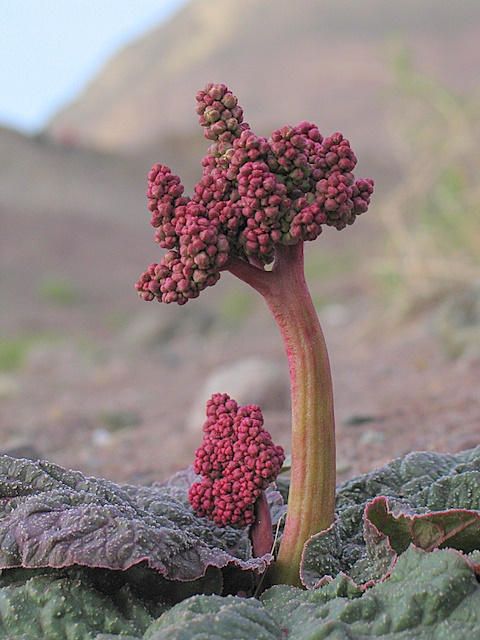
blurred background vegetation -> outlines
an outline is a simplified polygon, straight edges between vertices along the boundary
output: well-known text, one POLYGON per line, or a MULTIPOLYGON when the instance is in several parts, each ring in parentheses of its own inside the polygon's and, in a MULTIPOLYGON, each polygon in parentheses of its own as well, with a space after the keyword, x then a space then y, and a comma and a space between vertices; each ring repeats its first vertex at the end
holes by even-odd
POLYGON ((398 45, 389 52, 388 60, 392 79, 388 92, 383 98, 389 118, 389 129, 398 169, 397 181, 379 207, 377 214, 385 229, 385 242, 381 256, 374 267, 386 294, 396 300, 395 311, 409 310, 437 303, 451 292, 480 281, 480 95, 478 86, 468 93, 459 93, 438 81, 433 75, 417 71, 413 51, 398 45))

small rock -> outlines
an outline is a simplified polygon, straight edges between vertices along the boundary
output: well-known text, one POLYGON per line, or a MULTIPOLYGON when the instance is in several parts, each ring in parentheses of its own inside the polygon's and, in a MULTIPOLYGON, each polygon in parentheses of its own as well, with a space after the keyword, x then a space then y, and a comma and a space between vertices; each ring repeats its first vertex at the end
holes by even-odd
POLYGON ((214 323, 214 315, 207 309, 198 306, 194 313, 182 308, 172 307, 167 314, 152 313, 150 309, 146 312, 138 313, 126 328, 123 338, 123 344, 131 348, 141 348, 164 347, 177 339, 181 339, 187 335, 204 336, 210 331, 214 323))
POLYGON ((156 345, 168 343, 174 337, 176 330, 175 324, 176 320, 165 315, 154 313, 153 314, 149 308, 148 312, 138 313, 126 328, 122 337, 122 343, 132 348, 145 347, 151 347, 156 345))
POLYGON ((340 327, 347 326, 350 319, 350 315, 346 306, 339 303, 331 303, 323 308, 319 313, 322 323, 327 324, 333 327, 340 327))
POLYGON ((350 472, 352 468, 352 465, 349 461, 345 460, 337 460, 336 467, 336 472, 339 474, 344 474, 350 472))
POLYGON ((92 443, 94 446, 103 447, 110 445, 113 439, 113 434, 106 429, 102 428, 97 428, 92 434, 92 443))

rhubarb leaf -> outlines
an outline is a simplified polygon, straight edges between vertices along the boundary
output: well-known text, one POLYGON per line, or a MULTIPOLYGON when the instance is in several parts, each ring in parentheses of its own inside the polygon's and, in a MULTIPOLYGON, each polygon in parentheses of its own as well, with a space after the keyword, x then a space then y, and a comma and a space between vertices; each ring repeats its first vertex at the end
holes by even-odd
POLYGON ((171 580, 191 581, 202 577, 209 566, 219 569, 228 567, 250 572, 254 570, 262 573, 273 559, 269 555, 259 558, 245 557, 247 545, 241 542, 246 536, 246 531, 214 527, 207 519, 197 517, 178 494, 181 489, 161 486, 145 487, 120 486, 106 480, 89 478, 47 462, 34 462, 2 456, 0 462, 0 568, 22 567, 31 568, 53 567, 59 568, 77 565, 118 570, 124 570, 142 563, 171 580), (235 557, 234 552, 241 547, 243 557, 235 557))
MULTIPOLYGON (((367 505, 378 496, 384 496, 398 512, 420 515, 429 511, 480 510, 480 447, 453 455, 424 452, 414 452, 369 473, 356 477, 340 486, 337 491, 336 522, 331 528, 312 537, 305 545, 301 567, 301 578, 307 588, 314 588, 325 575, 335 576, 340 572, 348 573, 355 581, 365 584, 383 579, 390 572, 398 551, 404 551, 411 542, 426 540, 420 545, 430 549, 448 544, 442 536, 446 536, 453 541, 452 532, 442 534, 437 527, 448 526, 446 522, 426 518, 416 523, 414 528, 420 527, 414 537, 410 534, 401 535, 400 524, 396 526, 397 534, 393 542, 364 515, 367 505), (430 535, 426 533, 432 527, 437 529, 430 535)), ((449 515, 449 527, 461 526, 463 533, 457 532, 455 546, 467 552, 478 546, 477 524, 470 522, 468 528, 449 515)))
POLYGON ((427 551, 448 546, 468 553, 480 547, 480 512, 466 509, 453 509, 437 512, 415 513, 410 510, 392 510, 388 500, 384 497, 379 497, 368 503, 365 512, 365 520, 371 522, 379 532, 388 537, 390 545, 397 553, 401 553, 412 543, 416 546, 427 551))
MULTIPOLYGON (((137 599, 132 602, 132 594, 128 589, 116 594, 115 599, 104 594, 79 576, 77 577, 59 571, 48 573, 38 572, 24 580, 19 573, 16 577, 7 571, 10 584, 0 586, 0 637, 11 640, 16 639, 20 640, 49 638, 47 640, 92 639, 99 633, 113 634, 113 637, 123 637, 128 635, 135 638, 140 637, 151 622, 152 618, 147 608, 137 599)), ((1 582, 5 582, 3 574, 1 582)))
POLYGON ((306 591, 295 587, 279 585, 272 587, 261 596, 261 602, 252 599, 233 597, 195 596, 173 607, 151 624, 143 636, 143 640, 283 640, 368 640, 375 637, 384 640, 457 640, 464 638, 480 639, 480 586, 471 567, 461 555, 451 549, 426 553, 412 546, 398 560, 389 579, 368 589, 357 587, 342 573, 332 582, 327 580, 317 589, 306 591))
POLYGON ((461 555, 451 550, 437 551, 428 554, 411 546, 398 560, 388 579, 362 592, 359 587, 344 591, 344 596, 332 597, 332 586, 336 584, 346 585, 345 575, 341 574, 332 582, 325 581, 319 589, 304 591, 295 587, 277 586, 270 588, 261 598, 267 610, 284 631, 287 640, 320 640, 324 638, 339 640, 365 640, 378 637, 384 640, 459 640, 465 638, 480 639, 480 586, 471 567, 461 555))
POLYGON ((304 548, 300 571, 301 578, 303 585, 309 589, 313 589, 317 587, 320 579, 324 576, 331 576, 339 574, 342 569, 342 543, 338 528, 338 521, 335 521, 328 529, 315 535, 310 538, 304 548))
MULTIPOLYGON (((137 601, 129 607, 117 605, 119 601, 100 593, 86 580, 76 580, 72 570, 52 571, 29 578, 24 570, 17 570, 19 579, 0 587, 0 636, 12 640, 65 640, 73 638, 81 640, 249 640, 253 638, 261 640, 367 640, 378 638, 385 640, 459 640, 465 638, 480 640, 480 586, 471 565, 459 552, 440 549, 429 554, 411 545, 399 558, 388 579, 369 588, 357 587, 345 574, 340 574, 333 580, 324 580, 319 588, 307 591, 294 587, 277 585, 266 591, 260 599, 196 595, 163 612, 157 619, 152 620, 151 612, 137 601)), ((125 603, 128 598, 127 592, 121 601, 125 603)))
POLYGON ((191 598, 177 605, 164 614, 147 629, 143 640, 283 640, 282 630, 260 602, 252 598, 242 598, 235 596, 224 597, 199 595, 191 598))
MULTIPOLYGON (((429 486, 425 488, 416 495, 413 504, 420 507, 424 507, 432 511, 437 511, 451 509, 461 509, 468 505, 468 508, 480 511, 480 470, 472 469, 453 476, 451 475, 437 480, 429 486)), ((479 453, 478 462, 480 468, 480 455, 479 453)))

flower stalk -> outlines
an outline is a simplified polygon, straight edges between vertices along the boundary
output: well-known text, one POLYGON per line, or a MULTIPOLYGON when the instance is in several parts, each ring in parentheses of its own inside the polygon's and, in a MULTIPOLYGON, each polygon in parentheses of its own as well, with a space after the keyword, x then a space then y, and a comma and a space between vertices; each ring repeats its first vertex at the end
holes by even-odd
POLYGON ((271 578, 273 582, 300 585, 299 569, 304 543, 314 534, 327 528, 332 524, 334 517, 336 475, 335 454, 335 432, 332 382, 328 355, 323 333, 304 276, 303 242, 294 245, 277 247, 277 256, 272 271, 263 271, 239 261, 229 261, 226 267, 238 277, 247 282, 262 294, 281 332, 290 366, 292 409, 292 466, 287 518, 278 556, 271 578))

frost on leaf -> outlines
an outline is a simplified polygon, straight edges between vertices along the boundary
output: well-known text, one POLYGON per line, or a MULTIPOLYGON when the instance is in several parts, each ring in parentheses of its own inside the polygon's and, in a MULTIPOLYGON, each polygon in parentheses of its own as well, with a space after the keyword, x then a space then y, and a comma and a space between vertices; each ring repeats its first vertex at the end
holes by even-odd
POLYGON ((13 459, 4 455, 0 460, 0 568, 22 567, 31 568, 53 567, 59 568, 77 565, 118 570, 124 570, 139 564, 145 565, 171 580, 191 581, 202 577, 209 567, 264 571, 271 561, 271 557, 250 558, 245 550, 241 559, 232 555, 232 549, 242 546, 240 538, 245 532, 235 532, 206 525, 205 521, 195 516, 174 487, 153 486, 149 487, 120 486, 106 480, 87 478, 78 472, 68 471, 54 464, 13 459))

